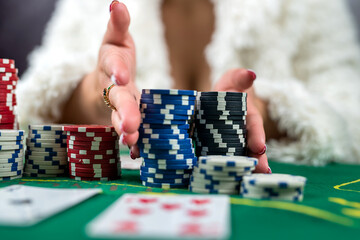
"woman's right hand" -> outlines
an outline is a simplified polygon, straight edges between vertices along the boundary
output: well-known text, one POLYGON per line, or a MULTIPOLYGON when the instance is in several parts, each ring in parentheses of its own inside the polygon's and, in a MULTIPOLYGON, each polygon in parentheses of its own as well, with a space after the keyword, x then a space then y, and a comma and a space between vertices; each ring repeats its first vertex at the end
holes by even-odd
MULTIPOLYGON (((133 40, 128 31, 130 20, 129 13, 125 5, 117 1, 113 1, 110 6, 110 17, 105 35, 102 44, 100 48, 96 70, 85 77, 84 81, 86 86, 90 86, 94 91, 95 100, 90 102, 96 102, 97 113, 94 117, 96 122, 103 124, 110 124, 110 113, 111 115, 111 122, 119 135, 121 143, 130 147, 136 145, 138 138, 138 130, 141 118, 139 108, 139 104, 140 94, 135 85, 136 64, 135 47, 133 40), (118 110, 112 111, 107 107, 103 101, 102 95, 98 95, 104 88, 108 88, 113 82, 116 86, 111 89, 109 95, 110 103, 118 110)), ((88 89, 89 93, 92 91, 88 89)))

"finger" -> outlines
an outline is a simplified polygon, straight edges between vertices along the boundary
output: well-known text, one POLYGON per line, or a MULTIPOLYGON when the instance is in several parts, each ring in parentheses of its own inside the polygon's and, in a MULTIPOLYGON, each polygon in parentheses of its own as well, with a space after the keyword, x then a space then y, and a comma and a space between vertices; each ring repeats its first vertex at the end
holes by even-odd
POLYGON ((124 145, 130 146, 130 147, 137 144, 138 139, 139 135, 139 133, 137 130, 135 133, 129 134, 123 134, 121 138, 120 139, 121 143, 124 145))
POLYGON ((126 41, 128 33, 128 30, 130 22, 130 16, 126 6, 124 4, 117 1, 113 1, 111 4, 110 8, 111 10, 110 19, 108 23, 106 32, 104 38, 103 43, 105 44, 109 44, 121 46, 126 46, 126 41))
POLYGON ((266 154, 261 155, 253 154, 249 154, 250 157, 254 157, 258 159, 258 163, 256 167, 254 172, 256 173, 271 173, 271 170, 269 171, 268 159, 266 154))
POLYGON ((251 152, 255 154, 259 154, 260 155, 265 153, 266 148, 265 141, 266 141, 264 128, 263 127, 263 122, 262 118, 260 114, 256 108, 250 101, 248 104, 248 108, 247 123, 246 125, 247 129, 247 133, 248 147, 251 152))
POLYGON ((225 73, 222 77, 217 83, 214 88, 215 91, 238 91, 242 92, 246 90, 252 86, 253 82, 256 78, 256 74, 253 71, 245 69, 232 69, 225 73))
POLYGON ((112 118, 117 124, 116 128, 120 134, 124 132, 126 136, 137 132, 140 125, 140 121, 141 117, 138 105, 136 93, 131 91, 128 87, 119 87, 117 86, 112 88, 109 94, 110 103, 118 110, 113 112, 113 115, 118 114, 118 116, 113 116, 112 118))
MULTIPOLYGON (((110 79, 115 85, 119 86, 123 86, 129 83, 131 78, 130 73, 134 68, 133 58, 132 53, 123 49, 118 48, 113 46, 108 45, 102 47, 100 53, 99 57, 99 61, 101 69, 105 74, 105 80, 110 79)), ((109 83, 105 84, 108 85, 109 83)))

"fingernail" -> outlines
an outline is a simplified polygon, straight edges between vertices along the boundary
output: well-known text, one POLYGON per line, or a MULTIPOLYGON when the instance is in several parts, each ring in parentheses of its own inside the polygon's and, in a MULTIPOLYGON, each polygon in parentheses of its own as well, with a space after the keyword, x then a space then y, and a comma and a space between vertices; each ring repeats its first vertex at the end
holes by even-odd
POLYGON ((262 151, 257 154, 261 155, 265 154, 266 150, 267 150, 267 146, 265 145, 262 151))
POLYGON ((256 74, 253 70, 249 69, 248 68, 249 75, 250 73, 251 80, 253 80, 253 81, 257 78, 256 74))
POLYGON ((119 86, 119 84, 118 84, 116 76, 113 74, 112 73, 111 78, 112 83, 116 85, 117 86, 119 86))
POLYGON ((133 152, 131 150, 130 155, 130 157, 133 159, 135 159, 133 152))
POLYGON ((268 171, 267 172, 268 174, 272 174, 272 171, 270 167, 268 167, 268 171))
POLYGON ((120 136, 120 140, 119 138, 120 143, 124 146, 128 145, 127 144, 124 138, 124 134, 123 132, 120 136))
POLYGON ((111 13, 112 9, 112 8, 114 4, 118 4, 119 2, 117 0, 113 0, 111 4, 110 3, 110 8, 109 10, 111 13))

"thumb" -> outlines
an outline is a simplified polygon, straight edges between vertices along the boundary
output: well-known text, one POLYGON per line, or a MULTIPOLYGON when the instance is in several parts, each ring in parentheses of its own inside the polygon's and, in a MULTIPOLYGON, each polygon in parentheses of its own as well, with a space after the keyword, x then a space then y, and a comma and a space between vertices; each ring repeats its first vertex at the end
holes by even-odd
POLYGON ((245 91, 252 86, 253 82, 256 78, 256 74, 252 71, 251 70, 236 68, 238 69, 233 69, 226 72, 216 84, 214 88, 215 91, 236 91, 243 92, 245 91))

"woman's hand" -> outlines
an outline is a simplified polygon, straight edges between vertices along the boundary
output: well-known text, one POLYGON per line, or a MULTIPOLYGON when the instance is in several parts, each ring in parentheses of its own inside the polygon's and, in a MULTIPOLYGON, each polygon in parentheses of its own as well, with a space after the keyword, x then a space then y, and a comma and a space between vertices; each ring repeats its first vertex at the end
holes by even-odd
POLYGON ((221 91, 244 92, 248 93, 247 102, 247 139, 249 152, 249 156, 257 158, 259 162, 256 168, 255 172, 267 173, 271 173, 268 163, 267 156, 266 157, 265 133, 263 125, 263 120, 259 110, 256 106, 256 102, 257 100, 253 88, 253 82, 256 78, 255 73, 249 70, 243 69, 233 69, 224 74, 222 78, 218 81, 214 88, 214 91, 221 91))

